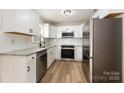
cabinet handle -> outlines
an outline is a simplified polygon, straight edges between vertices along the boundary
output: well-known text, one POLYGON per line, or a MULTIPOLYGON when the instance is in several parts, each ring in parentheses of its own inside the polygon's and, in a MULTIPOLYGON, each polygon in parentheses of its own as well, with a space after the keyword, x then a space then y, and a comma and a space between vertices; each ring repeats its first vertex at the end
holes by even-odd
POLYGON ((29 32, 32 33, 33 33, 33 29, 29 29, 29 32))
POLYGON ((34 59, 34 57, 31 58, 34 59))
POLYGON ((27 72, 31 71, 30 70, 30 66, 27 66, 27 72))

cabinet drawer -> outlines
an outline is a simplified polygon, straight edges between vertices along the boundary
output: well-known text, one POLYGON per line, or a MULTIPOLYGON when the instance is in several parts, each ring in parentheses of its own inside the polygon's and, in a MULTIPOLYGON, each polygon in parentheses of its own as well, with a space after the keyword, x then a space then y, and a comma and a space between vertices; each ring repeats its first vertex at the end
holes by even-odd
POLYGON ((36 60, 36 54, 33 54, 29 56, 28 55, 27 60, 29 62, 33 62, 31 61, 36 60))

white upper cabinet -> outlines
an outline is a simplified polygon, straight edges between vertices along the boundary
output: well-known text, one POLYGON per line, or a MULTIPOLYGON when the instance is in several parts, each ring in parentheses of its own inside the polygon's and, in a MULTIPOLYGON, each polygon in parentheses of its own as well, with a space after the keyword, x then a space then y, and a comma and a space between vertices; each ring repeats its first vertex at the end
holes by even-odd
POLYGON ((56 34, 57 36, 56 31, 56 27, 55 26, 48 24, 50 23, 46 23, 44 24, 43 25, 43 34, 44 38, 56 38, 57 37, 56 34))
POLYGON ((3 31, 5 32, 16 33, 21 34, 32 35, 36 35, 38 33, 39 27, 38 28, 39 24, 39 17, 33 10, 27 9, 12 9, 10 10, 4 10, 2 11, 3 23, 3 31))
POLYGON ((110 15, 110 17, 112 17, 122 13, 124 13, 124 9, 100 9, 96 11, 95 14, 91 17, 94 18, 104 18, 110 15))
POLYGON ((82 27, 83 29, 82 23, 81 25, 77 25, 73 26, 74 32, 74 37, 77 38, 82 38, 82 27))
POLYGON ((69 31, 74 33, 74 38, 82 38, 82 25, 70 25, 68 26, 57 26, 57 38, 62 38, 62 32, 68 32, 69 31))
POLYGON ((43 34, 44 38, 49 38, 49 31, 50 25, 48 23, 44 23, 46 24, 43 24, 43 34))
POLYGON ((57 38, 62 38, 62 26, 58 26, 56 27, 57 31, 57 38))
POLYGON ((56 26, 50 25, 50 31, 49 29, 50 37, 51 38, 56 38, 57 36, 56 30, 56 26))
POLYGON ((34 31, 34 33, 33 31, 34 35, 38 35, 40 33, 39 28, 39 22, 40 24, 39 19, 39 15, 37 14, 33 11, 32 12, 32 23, 31 21, 32 25, 33 26, 31 26, 34 31))
POLYGON ((82 38, 82 36, 83 24, 79 25, 75 25, 65 26, 55 26, 48 24, 50 23, 47 23, 43 24, 43 32, 42 32, 44 37, 47 38, 62 38, 62 32, 66 32, 71 31, 69 32, 74 32, 74 38, 82 38))

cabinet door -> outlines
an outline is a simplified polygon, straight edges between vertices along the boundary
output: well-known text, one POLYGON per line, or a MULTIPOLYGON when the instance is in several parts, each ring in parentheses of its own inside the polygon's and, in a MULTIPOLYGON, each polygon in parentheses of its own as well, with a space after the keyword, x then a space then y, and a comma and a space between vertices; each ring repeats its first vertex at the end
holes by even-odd
POLYGON ((77 46, 76 48, 75 46, 75 53, 76 51, 75 56, 75 60, 80 61, 82 61, 82 47, 81 46, 77 46))
POLYGON ((32 23, 31 21, 31 27, 30 27, 33 31, 34 36, 35 35, 38 35, 39 33, 39 17, 32 9, 31 13, 31 17, 32 21, 31 19, 32 23))
POLYGON ((2 16, 3 24, 2 22, 3 28, 4 33, 5 32, 14 31, 15 29, 14 30, 14 25, 15 21, 14 23, 15 19, 14 21, 15 16, 14 11, 15 13, 14 9, 4 9, 6 10, 1 10, 2 14, 2 16))
POLYGON ((52 25, 50 25, 49 32, 49 34, 50 38, 54 38, 54 30, 52 25))
POLYGON ((74 32, 74 36, 75 38, 79 38, 79 34, 80 36, 79 31, 79 26, 78 25, 74 25, 73 28, 74 32))
POLYGON ((47 49, 47 68, 49 68, 51 64, 51 57, 52 59, 51 54, 51 49, 47 49))
POLYGON ((38 27, 38 16, 37 18, 34 11, 29 9, 19 9, 13 10, 15 9, 11 9, 9 10, 2 10, 3 20, 3 31, 6 32, 12 32, 26 34, 30 35, 34 35, 34 31, 37 31, 38 27))
POLYGON ((14 11, 15 19, 15 26, 14 24, 15 28, 15 31, 21 32, 29 34, 33 34, 33 29, 31 28, 32 26, 31 27, 32 19, 32 10, 24 9, 20 9, 22 10, 14 10, 15 12, 14 11))
POLYGON ((43 24, 43 35, 45 38, 49 38, 49 24, 43 24))
POLYGON ((51 24, 49 32, 50 30, 49 34, 50 32, 50 38, 56 38, 56 31, 55 26, 52 26, 51 24))
POLYGON ((48 68, 47 66, 48 69, 53 62, 54 62, 55 58, 55 48, 53 47, 54 48, 49 48, 47 51, 47 55, 48 55, 47 60, 48 66, 47 64, 48 68))
POLYGON ((83 24, 81 24, 80 26, 79 24, 79 28, 78 32, 79 34, 78 33, 79 38, 82 38, 82 34, 83 28, 83 24))
POLYGON ((52 61, 51 64, 53 63, 55 59, 55 55, 54 50, 55 52, 54 48, 54 46, 51 50, 52 61))
POLYGON ((62 38, 62 26, 57 26, 57 38, 62 38))
POLYGON ((55 60, 55 55, 56 47, 53 47, 53 63, 55 60))
POLYGON ((61 46, 59 44, 56 48, 55 54, 55 58, 58 60, 61 60, 61 46))
POLYGON ((26 67, 27 77, 27 82, 30 83, 36 83, 36 62, 32 61, 33 62, 28 62, 26 67))

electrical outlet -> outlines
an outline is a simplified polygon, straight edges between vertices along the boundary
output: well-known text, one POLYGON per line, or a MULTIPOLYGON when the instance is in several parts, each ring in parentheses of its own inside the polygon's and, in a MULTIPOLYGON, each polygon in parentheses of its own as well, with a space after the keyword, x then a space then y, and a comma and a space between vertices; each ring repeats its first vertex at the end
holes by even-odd
POLYGON ((15 42, 13 38, 11 42, 13 45, 15 42))

